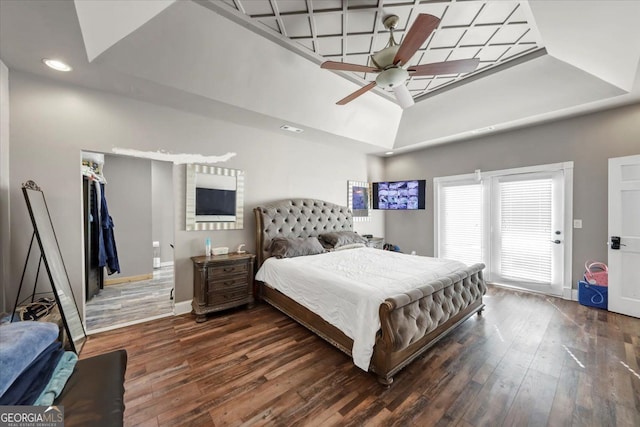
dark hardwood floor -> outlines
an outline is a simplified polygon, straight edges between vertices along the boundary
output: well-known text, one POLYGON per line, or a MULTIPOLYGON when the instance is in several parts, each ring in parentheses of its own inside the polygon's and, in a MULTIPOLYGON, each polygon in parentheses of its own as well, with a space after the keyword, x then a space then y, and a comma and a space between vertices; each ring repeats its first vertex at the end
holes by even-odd
POLYGON ((554 298, 490 286, 483 316, 474 316, 398 374, 391 388, 381 387, 374 376, 357 369, 345 355, 266 304, 259 304, 251 310, 237 310, 213 316, 206 323, 196 324, 192 315, 165 318, 91 336, 84 348, 81 358, 125 347, 129 356, 125 386, 126 426, 346 425, 493 426, 640 426, 640 320, 554 298))

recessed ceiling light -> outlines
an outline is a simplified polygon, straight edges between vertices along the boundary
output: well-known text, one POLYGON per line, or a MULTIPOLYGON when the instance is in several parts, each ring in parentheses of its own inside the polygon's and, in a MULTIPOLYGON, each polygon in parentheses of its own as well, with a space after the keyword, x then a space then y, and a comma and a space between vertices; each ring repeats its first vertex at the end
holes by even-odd
POLYGON ((391 155, 395 153, 393 151, 389 151, 384 153, 386 154, 384 155, 391 155))
POLYGON ((292 132, 296 133, 300 133, 303 132, 303 129, 301 129, 288 125, 284 124, 286 125, 283 125, 279 128, 281 129, 292 132))
POLYGON ((45 58, 42 60, 44 64, 53 69, 59 71, 67 72, 72 70, 72 67, 65 63, 61 61, 53 59, 49 59, 45 58))
POLYGON ((472 133, 476 134, 480 133, 484 133, 489 132, 495 130, 495 126, 490 126, 472 131, 472 133))

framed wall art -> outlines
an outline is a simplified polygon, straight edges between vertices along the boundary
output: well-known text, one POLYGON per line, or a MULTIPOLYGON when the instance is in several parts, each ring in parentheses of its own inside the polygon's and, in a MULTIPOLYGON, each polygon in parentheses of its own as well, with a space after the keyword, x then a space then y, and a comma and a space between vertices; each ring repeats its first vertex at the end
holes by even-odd
POLYGON ((348 202, 347 206, 351 209, 354 221, 366 221, 370 220, 370 211, 371 207, 370 192, 370 186, 368 182, 354 181, 348 181, 348 202))

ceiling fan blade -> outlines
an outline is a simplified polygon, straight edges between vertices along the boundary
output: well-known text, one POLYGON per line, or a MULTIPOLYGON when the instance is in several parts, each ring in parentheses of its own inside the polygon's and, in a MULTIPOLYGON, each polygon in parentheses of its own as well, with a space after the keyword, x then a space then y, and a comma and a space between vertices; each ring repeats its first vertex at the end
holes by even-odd
POLYGON ((338 105, 344 105, 353 100, 372 89, 376 86, 376 82, 374 81, 354 92, 336 103, 338 105))
POLYGON ((413 66, 410 67, 406 70, 413 76, 417 76, 436 75, 465 73, 473 71, 476 69, 480 61, 477 57, 473 59, 469 59, 457 60, 413 66))
POLYGON ((427 14, 419 14, 412 26, 406 34, 394 59, 394 64, 406 64, 426 40, 432 32, 436 29, 440 22, 440 19, 434 16, 427 14))
POLYGON ((327 61, 321 64, 321 68, 325 69, 334 70, 344 71, 363 72, 367 73, 368 72, 379 72, 380 70, 374 67, 365 66, 361 65, 332 61, 327 61))
POLYGON ((393 88, 394 93, 399 104, 403 108, 407 108, 411 106, 415 103, 413 98, 410 93, 406 85, 402 84, 394 87, 393 88))

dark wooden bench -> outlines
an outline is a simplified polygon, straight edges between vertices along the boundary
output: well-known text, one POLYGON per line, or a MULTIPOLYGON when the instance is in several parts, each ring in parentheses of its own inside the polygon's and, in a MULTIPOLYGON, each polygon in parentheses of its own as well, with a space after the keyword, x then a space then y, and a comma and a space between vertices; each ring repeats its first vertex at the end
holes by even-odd
POLYGON ((54 405, 60 405, 64 407, 64 427, 80 426, 105 427, 123 426, 124 410, 124 379, 127 362, 127 354, 125 350, 118 350, 78 361, 73 372, 59 397, 55 400, 54 405))

